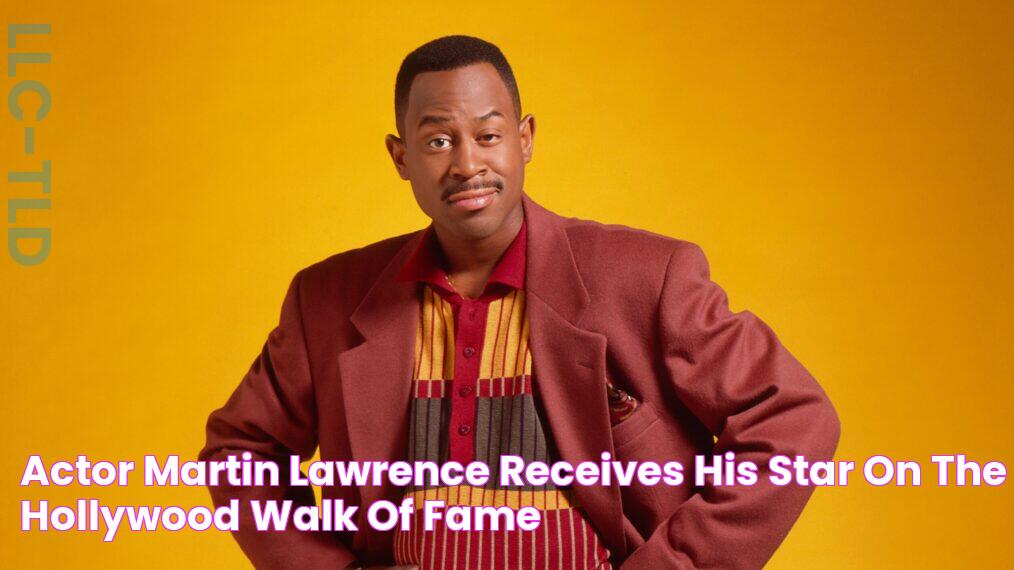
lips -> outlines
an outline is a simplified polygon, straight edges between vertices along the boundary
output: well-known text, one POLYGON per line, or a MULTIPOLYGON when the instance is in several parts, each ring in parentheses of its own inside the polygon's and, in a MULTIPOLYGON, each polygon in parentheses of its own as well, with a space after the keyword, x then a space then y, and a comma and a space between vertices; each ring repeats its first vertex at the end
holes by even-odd
POLYGON ((468 211, 475 211, 483 208, 493 201, 500 189, 493 187, 489 187, 458 192, 450 196, 448 200, 451 206, 468 211))

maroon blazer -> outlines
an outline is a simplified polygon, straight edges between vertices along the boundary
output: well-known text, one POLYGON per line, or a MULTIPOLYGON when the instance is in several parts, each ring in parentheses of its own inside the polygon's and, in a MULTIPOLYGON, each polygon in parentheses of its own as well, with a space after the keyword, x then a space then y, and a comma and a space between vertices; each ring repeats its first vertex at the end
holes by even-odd
MULTIPOLYGON (((681 461, 687 480, 683 486, 573 486, 578 500, 617 563, 626 568, 758 568, 769 559, 802 510, 813 489, 794 485, 781 487, 768 483, 766 461, 772 454, 803 455, 812 460, 830 460, 840 437, 838 417, 823 390, 762 321, 748 311, 731 313, 724 290, 710 280, 707 259, 696 244, 626 227, 561 217, 522 195, 528 228, 527 284, 531 350, 539 400, 562 461, 599 461, 604 450, 623 461, 681 461), (695 454, 721 454, 729 450, 761 467, 757 485, 692 487, 695 454), (630 418, 611 428, 607 398, 607 380, 643 402, 630 418)), ((209 417, 203 461, 251 450, 256 458, 280 460, 284 475, 290 454, 310 458, 319 445, 321 459, 331 461, 406 460, 412 366, 419 301, 416 283, 397 283, 394 278, 423 235, 421 230, 338 254, 299 271, 283 303, 279 325, 270 333, 261 354, 226 404, 209 417)), ((256 567, 341 568, 355 559, 390 564, 392 534, 373 530, 362 520, 356 533, 256 532, 246 516, 236 539, 256 567)), ((314 498, 307 488, 210 488, 215 503, 288 498, 312 505, 314 498)), ((381 498, 399 502, 401 490, 389 484, 383 487, 324 487, 322 496, 365 507, 381 498)))

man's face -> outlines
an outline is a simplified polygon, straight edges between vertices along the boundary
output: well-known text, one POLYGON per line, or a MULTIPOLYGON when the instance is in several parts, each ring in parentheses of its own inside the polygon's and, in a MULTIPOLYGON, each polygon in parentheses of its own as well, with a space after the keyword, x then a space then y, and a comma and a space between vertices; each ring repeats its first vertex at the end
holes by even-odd
POLYGON ((405 114, 402 138, 387 135, 387 146, 400 176, 410 181, 417 203, 440 230, 463 240, 482 240, 495 234, 513 221, 519 224, 522 214, 521 198, 525 164, 530 161, 533 147, 534 119, 530 114, 520 121, 515 114, 510 92, 492 64, 479 63, 448 71, 424 72, 414 77, 405 114))

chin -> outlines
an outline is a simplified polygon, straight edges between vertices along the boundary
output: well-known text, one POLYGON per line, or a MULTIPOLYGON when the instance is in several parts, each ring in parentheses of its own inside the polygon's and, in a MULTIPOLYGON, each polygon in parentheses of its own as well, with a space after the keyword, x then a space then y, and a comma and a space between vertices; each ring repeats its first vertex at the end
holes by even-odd
POLYGON ((495 233, 495 226, 488 224, 467 224, 460 228, 460 235, 468 239, 477 241, 488 238, 495 233))
POLYGON ((481 240, 493 235, 503 222, 503 219, 492 219, 488 216, 480 214, 465 220, 458 220, 451 226, 456 234, 466 239, 473 240, 481 240))

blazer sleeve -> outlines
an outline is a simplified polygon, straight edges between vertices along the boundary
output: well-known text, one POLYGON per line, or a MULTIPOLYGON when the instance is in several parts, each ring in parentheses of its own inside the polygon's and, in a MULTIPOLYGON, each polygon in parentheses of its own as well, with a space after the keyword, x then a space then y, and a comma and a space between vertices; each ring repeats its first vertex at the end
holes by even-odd
POLYGON ((681 241, 671 256, 659 302, 659 328, 666 373, 679 398, 716 438, 714 455, 733 450, 737 462, 748 460, 758 465, 758 482, 754 485, 707 486, 675 510, 624 562, 622 568, 761 568, 772 555, 801 512, 814 488, 797 485, 775 486, 769 479, 768 461, 773 455, 804 456, 810 461, 829 460, 835 452, 840 432, 839 418, 824 391, 803 366, 779 342, 772 330, 749 311, 730 312, 725 292, 710 279, 709 265, 699 245, 681 241))
POLYGON ((288 485, 289 456, 298 455, 304 460, 310 459, 317 446, 317 418, 314 391, 304 333, 300 302, 300 286, 301 272, 293 278, 282 306, 279 325, 270 332, 261 352, 224 406, 211 414, 207 423, 207 442, 199 456, 202 461, 220 460, 250 452, 254 460, 275 461, 279 467, 281 486, 234 487, 227 485, 209 486, 214 505, 228 505, 231 499, 239 500, 240 530, 233 534, 242 549, 256 568, 343 568, 356 558, 335 533, 299 531, 289 524, 285 531, 259 531, 254 527, 250 501, 292 500, 295 506, 316 504, 311 487, 295 487, 288 485))

